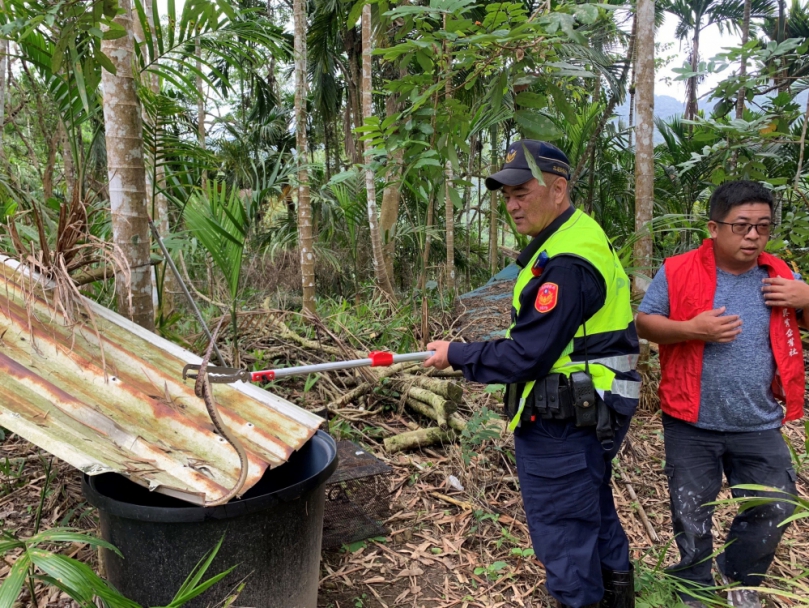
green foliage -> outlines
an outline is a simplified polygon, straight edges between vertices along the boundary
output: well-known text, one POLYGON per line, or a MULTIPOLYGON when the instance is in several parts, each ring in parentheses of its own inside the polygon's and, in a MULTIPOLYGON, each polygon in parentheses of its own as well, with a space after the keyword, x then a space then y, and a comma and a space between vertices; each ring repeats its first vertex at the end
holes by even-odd
MULTIPOLYGON (((642 557, 634 563, 634 572, 636 599, 636 607, 641 608, 669 608, 673 606, 680 607, 686 606, 679 599, 679 593, 687 593, 699 601, 710 607, 727 606, 726 602, 718 595, 721 591, 726 590, 727 586, 718 585, 696 588, 688 581, 665 569, 664 565, 668 560, 669 553, 674 545, 673 539, 661 547, 648 549, 642 557), (646 564, 646 560, 651 557, 655 564, 651 567, 646 564)), ((721 553, 723 547, 705 559, 712 560, 716 554, 721 553)))
POLYGON ((42 548, 41 545, 50 545, 54 543, 72 543, 77 542, 95 547, 103 547, 120 555, 116 548, 104 541, 71 529, 55 528, 34 535, 26 539, 18 539, 8 531, 4 531, 0 543, 0 555, 17 550, 22 551, 12 567, 5 581, 0 586, 0 608, 12 608, 23 586, 30 578, 59 588, 84 608, 92 606, 95 598, 101 599, 111 608, 138 608, 137 604, 123 597, 114 590, 85 564, 74 559, 42 548))
POLYGON ((473 457, 477 455, 478 451, 485 443, 499 438, 500 434, 500 426, 491 423, 500 420, 500 416, 496 413, 484 406, 480 411, 474 413, 470 418, 465 429, 461 432, 461 451, 464 462, 469 465, 473 457))
POLYGON ((809 470, 809 421, 804 421, 804 443, 802 452, 798 451, 785 434, 784 437, 791 454, 793 465, 798 473, 800 473, 809 470))
MULTIPOLYGON (((18 538, 8 531, 3 531, 0 537, 0 556, 13 551, 20 552, 5 580, 0 585, 0 608, 12 608, 16 603, 23 585, 27 583, 32 591, 34 580, 56 587, 68 595, 83 608, 95 608, 97 598, 108 608, 141 608, 138 604, 124 597, 82 562, 46 548, 61 545, 71 546, 76 543, 109 550, 123 558, 120 552, 112 545, 87 533, 69 528, 53 528, 26 538, 18 538)), ((203 578, 223 543, 224 536, 210 552, 203 557, 186 579, 170 603, 162 608, 179 608, 198 596, 220 581, 233 570, 234 566, 204 581, 203 578)))
POLYGON ((488 580, 496 580, 504 576, 504 571, 508 570, 508 563, 501 561, 496 561, 488 565, 476 567, 473 572, 476 576, 485 575, 488 580))

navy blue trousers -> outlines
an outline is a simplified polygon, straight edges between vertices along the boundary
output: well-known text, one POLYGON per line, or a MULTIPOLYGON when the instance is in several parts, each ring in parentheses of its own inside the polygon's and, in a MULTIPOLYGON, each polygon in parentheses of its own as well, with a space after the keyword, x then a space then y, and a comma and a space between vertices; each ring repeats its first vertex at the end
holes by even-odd
POLYGON ((546 569, 548 593, 565 605, 576 608, 600 602, 603 595, 602 568, 614 571, 628 571, 630 566, 627 537, 620 523, 615 507, 610 483, 612 471, 611 463, 629 427, 630 417, 626 417, 616 434, 613 450, 605 451, 597 439, 594 428, 576 428, 574 423, 541 419, 515 430, 515 444, 518 473, 529 530, 536 555, 546 569))

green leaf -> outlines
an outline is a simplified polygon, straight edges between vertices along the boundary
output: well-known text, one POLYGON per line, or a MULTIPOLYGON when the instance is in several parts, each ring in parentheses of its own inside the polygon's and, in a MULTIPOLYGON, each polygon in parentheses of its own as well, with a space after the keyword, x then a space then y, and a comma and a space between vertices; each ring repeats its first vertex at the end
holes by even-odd
POLYGON ((200 584, 200 581, 207 571, 220 549, 225 537, 223 535, 212 550, 208 553, 200 560, 186 579, 180 589, 174 597, 171 603, 164 608, 178 608, 203 593, 209 588, 221 580, 236 568, 236 564, 225 571, 220 573, 200 584))
POLYGON ((69 528, 53 528, 39 533, 28 540, 29 545, 34 545, 42 543, 60 542, 79 543, 86 544, 96 547, 102 547, 111 551, 122 557, 124 557, 115 546, 106 541, 81 531, 75 531, 69 528))
POLYGON ((568 101, 567 95, 565 95, 561 89, 552 82, 546 83, 546 87, 552 95, 555 105, 569 123, 576 124, 579 120, 576 111, 568 101))
POLYGON ((544 186, 545 184, 543 176, 541 171, 538 167, 533 156, 529 151, 523 143, 524 156, 533 176, 537 181, 540 185, 544 186))
POLYGON ((428 53, 421 50, 416 53, 416 59, 422 69, 426 73, 432 73, 434 67, 434 63, 432 59, 428 53))
POLYGON ((454 209, 460 209, 464 206, 461 198, 456 188, 451 187, 447 190, 454 209))
POLYGON ((559 138, 562 134, 549 118, 537 112, 530 110, 519 110, 514 112, 514 118, 521 127, 524 134, 529 138, 544 140, 553 140, 559 138))
POLYGON ((16 601, 26 577, 30 560, 26 554, 22 554, 13 565, 5 580, 0 586, 0 608, 12 608, 16 601))
POLYGON ((99 51, 94 55, 96 59, 103 69, 106 69, 110 74, 117 75, 117 69, 108 57, 103 52, 99 51))
POLYGON ((108 30, 103 33, 103 40, 112 40, 120 38, 126 36, 127 34, 126 30, 120 25, 116 23, 111 23, 108 30))
POLYGON ((545 96, 528 91, 524 91, 517 94, 515 98, 515 104, 523 107, 541 109, 547 107, 547 100, 545 96))
POLYGON ((355 26, 361 15, 363 7, 367 4, 368 0, 358 0, 354 5, 349 12, 348 16, 344 25, 348 29, 352 28, 355 26))
POLYGON ((579 4, 575 10, 574 15, 578 21, 586 25, 590 25, 596 22, 599 15, 597 7, 591 4, 579 4))

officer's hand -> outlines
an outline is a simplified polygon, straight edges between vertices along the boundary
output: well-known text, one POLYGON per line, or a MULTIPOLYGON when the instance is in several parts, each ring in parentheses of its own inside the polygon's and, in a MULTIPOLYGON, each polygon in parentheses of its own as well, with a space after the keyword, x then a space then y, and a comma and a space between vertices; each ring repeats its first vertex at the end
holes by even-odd
POLYGON ((764 286, 762 288, 764 295, 766 305, 774 307, 803 308, 809 308, 809 285, 800 280, 789 280, 779 277, 763 279, 764 286))
POLYGON ((443 370, 450 366, 448 359, 448 351, 450 342, 446 341, 435 341, 427 344, 427 350, 434 351, 434 355, 422 363, 424 367, 434 367, 439 370, 443 370))
POLYGON ((693 338, 707 342, 725 343, 732 342, 741 332, 742 321, 738 315, 732 315, 722 316, 726 309, 724 306, 719 308, 703 312, 698 315, 689 321, 693 338))

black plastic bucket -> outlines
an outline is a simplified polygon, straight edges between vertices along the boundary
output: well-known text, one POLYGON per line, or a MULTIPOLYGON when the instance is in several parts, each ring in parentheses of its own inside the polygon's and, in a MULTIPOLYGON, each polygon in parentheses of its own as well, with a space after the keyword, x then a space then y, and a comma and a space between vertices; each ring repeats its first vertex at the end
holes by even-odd
POLYGON ((261 608, 316 608, 326 482, 338 464, 335 441, 323 431, 319 432, 282 466, 266 472, 262 479, 241 498, 217 507, 203 508, 148 490, 115 473, 83 478, 83 489, 87 500, 100 511, 101 537, 118 548, 125 559, 103 549, 103 557, 107 578, 121 593, 144 606, 167 605, 196 564, 213 548, 224 534, 225 540, 205 578, 237 565, 236 569, 227 577, 187 606, 191 607, 215 605, 230 595, 242 580, 246 585, 234 605, 261 608))

